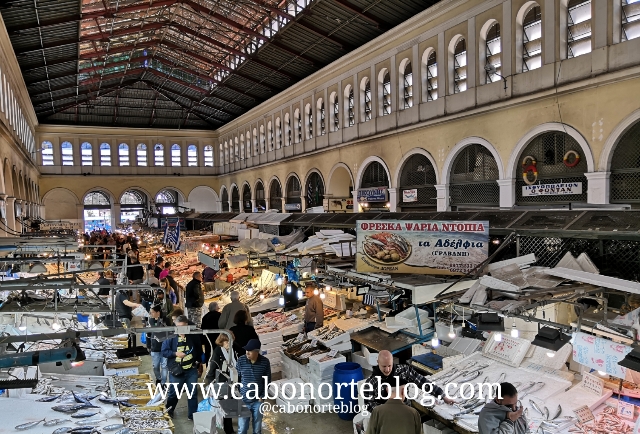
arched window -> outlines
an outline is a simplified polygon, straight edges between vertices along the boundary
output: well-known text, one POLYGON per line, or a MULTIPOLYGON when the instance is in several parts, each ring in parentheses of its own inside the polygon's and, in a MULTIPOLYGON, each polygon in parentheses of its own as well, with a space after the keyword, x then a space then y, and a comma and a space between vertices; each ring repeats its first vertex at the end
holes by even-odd
POLYGON ((196 145, 190 144, 192 145, 188 145, 187 152, 187 160, 188 166, 193 167, 197 167, 198 165, 198 153, 196 145))
POLYGON ((413 84, 412 69, 411 62, 407 62, 404 68, 403 75, 403 108, 405 109, 409 108, 413 106, 413 84))
POLYGON ((258 136, 257 129, 255 128, 253 128, 253 156, 257 156, 259 155, 258 140, 258 136))
POLYGON ((296 132, 296 143, 300 143, 302 140, 302 119, 301 114, 299 109, 296 109, 294 113, 295 124, 296 132))
POLYGON ((467 59, 466 42, 464 38, 459 38, 455 46, 454 53, 454 93, 459 93, 467 90, 467 59))
POLYGON ((174 166, 181 166, 181 149, 180 145, 176 144, 173 144, 171 148, 171 165, 174 166))
POLYGON ((238 187, 234 185, 231 189, 231 212, 240 213, 241 206, 240 205, 240 197, 238 189, 238 187))
POLYGON ((81 165, 84 166, 92 166, 93 164, 92 150, 92 146, 89 142, 85 142, 81 144, 81 165))
POLYGON ((339 101, 338 94, 334 92, 331 96, 332 106, 333 131, 338 131, 340 127, 340 123, 339 116, 340 116, 339 101))
POLYGON ((102 229, 111 230, 111 205, 109 197, 106 193, 99 191, 94 191, 87 194, 83 200, 84 210, 83 212, 85 231, 101 230, 102 229))
POLYGON ((256 207, 258 211, 265 211, 266 209, 265 192, 262 182, 258 181, 256 184, 255 189, 255 195, 256 207))
POLYGON ((414 154, 406 160, 403 166, 400 178, 400 186, 399 191, 400 201, 399 205, 404 212, 406 208, 412 211, 425 210, 425 211, 434 209, 437 204, 437 194, 435 186, 437 183, 436 172, 431 162, 425 155, 419 154, 414 154), (411 202, 404 202, 404 190, 416 190, 417 194, 411 202))
POLYGON ((229 150, 229 146, 227 141, 225 141, 224 144, 224 161, 227 166, 230 162, 229 150))
MULTIPOLYGON (((610 178, 611 188, 611 203, 629 203, 634 204, 634 209, 640 201, 640 123, 639 121, 622 135, 614 151, 611 162, 611 174, 610 178)), ((582 189, 586 192, 586 187, 582 189)))
POLYGON ((277 141, 277 146, 276 144, 277 149, 281 149, 282 147, 282 139, 283 141, 282 134, 282 125, 280 117, 276 118, 277 141))
POLYGON ((271 183, 270 187, 269 202, 269 209, 275 209, 282 213, 282 189, 280 183, 276 178, 271 183))
POLYGON ((570 0, 567 9, 567 58, 573 58, 591 52, 591 0, 570 0))
POLYGON ((155 202, 158 210, 160 214, 177 214, 179 207, 179 196, 177 192, 173 190, 167 189, 162 189, 156 196, 155 202))
MULTIPOLYGON (((239 146, 237 140, 237 138, 235 138, 234 151, 234 161, 237 162, 240 160, 239 150, 239 146)), ((233 144, 233 139, 231 141, 233 144)))
POLYGON ((250 189, 249 185, 245 184, 243 187, 242 194, 242 208, 243 212, 249 213, 253 212, 251 193, 251 189, 250 189))
POLYGON ((110 166, 112 165, 111 158, 111 154, 110 145, 107 143, 102 143, 100 146, 100 158, 101 166, 110 166))
POLYGON ((377 161, 372 161, 366 168, 362 176, 361 188, 384 187, 389 187, 389 181, 387 173, 384 167, 381 163, 377 161))
POLYGON ((306 189, 305 193, 306 203, 308 208, 313 207, 323 206, 324 196, 324 184, 321 176, 317 172, 313 172, 308 178, 306 185, 306 189))
POLYGON ((299 180, 296 175, 289 176, 286 186, 286 204, 302 204, 301 193, 301 185, 299 180))
POLYGON ((146 166, 148 165, 147 160, 147 148, 146 144, 138 144, 136 153, 137 157, 137 165, 140 166, 146 166))
POLYGON ((213 146, 207 144, 204 148, 203 154, 204 166, 207 167, 213 167, 214 163, 213 146))
POLYGON ((74 162, 73 161, 73 147, 71 143, 67 141, 66 141, 61 144, 61 149, 62 165, 65 166, 73 166, 74 162))
MULTIPOLYGON (((564 157, 570 150, 584 157, 581 147, 575 139, 566 133, 558 131, 551 131, 536 136, 521 153, 516 176, 516 204, 549 203, 564 203, 587 202, 587 179, 583 174, 588 171, 587 158, 581 158, 574 167, 569 168, 565 164, 564 157), (530 183, 539 184, 582 182, 582 195, 563 195, 559 196, 553 195, 523 196, 523 187, 530 183), (533 157, 536 162, 535 166, 536 172, 535 176, 530 170, 523 174, 523 164, 531 164, 530 159, 524 161, 527 156, 533 157)), ((572 155, 570 160, 565 161, 570 164, 574 161, 572 155)))
POLYGON ((314 126, 313 117, 313 111, 310 103, 305 106, 306 124, 307 122, 306 129, 306 139, 312 139, 314 134, 313 129, 313 124, 314 126))
POLYGON ((354 126, 355 124, 355 106, 354 93, 353 89, 350 85, 348 88, 347 109, 347 123, 349 127, 354 126))
POLYGON ((265 134, 264 125, 260 125, 260 140, 259 145, 260 143, 260 148, 259 150, 260 154, 264 154, 266 150, 266 145, 265 143, 266 139, 265 134))
POLYGON ((541 8, 537 5, 533 5, 526 13, 523 20, 523 72, 533 70, 541 67, 542 53, 542 23, 541 8))
POLYGON ((164 146, 161 144, 156 144, 154 147, 154 158, 155 166, 164 166, 164 146))
POLYGON ((245 145, 244 134, 241 134, 240 137, 240 144, 239 142, 240 150, 241 160, 243 160, 246 158, 247 158, 245 151, 245 145))
POLYGON ((119 165, 122 166, 129 166, 130 164, 129 151, 129 146, 125 143, 121 143, 118 148, 119 161, 119 165))
POLYGON ((50 166, 54 165, 53 152, 53 146, 51 142, 49 141, 44 141, 43 140, 41 149, 42 157, 42 165, 45 166, 50 166))
POLYGON ((363 89, 363 104, 364 122, 370 121, 372 118, 372 99, 370 81, 366 77, 363 89))
POLYGON ((286 113, 284 119, 285 130, 286 144, 285 146, 291 146, 293 140, 292 135, 292 131, 291 120, 289 114, 290 113, 286 113))
POLYGON ((640 37, 640 6, 638 3, 640 0, 621 0, 621 29, 622 33, 621 38, 622 42, 640 37))
POLYGON ((274 143, 273 126, 271 121, 269 121, 267 125, 267 131, 268 151, 273 151, 274 149, 274 143))
POLYGON ((220 143, 219 146, 219 158, 220 166, 222 166, 225 164, 224 157, 224 147, 222 143, 220 143))
POLYGON ((229 212, 229 201, 228 192, 226 188, 223 188, 221 195, 221 208, 222 212, 229 212))
POLYGON ((147 203, 147 198, 146 194, 138 190, 127 190, 122 195, 120 199, 121 217, 121 221, 125 222, 130 221, 136 221, 136 218, 143 218, 148 208, 147 203))
POLYGON ((438 96, 438 81, 437 79, 438 75, 437 60, 435 51, 431 51, 427 59, 426 66, 426 79, 427 97, 427 101, 433 101, 437 100, 438 96))
POLYGON ((84 199, 83 204, 86 206, 110 206, 110 202, 109 197, 104 193, 99 191, 95 191, 87 194, 84 199))
POLYGON ((321 137, 322 136, 326 134, 325 115, 325 111, 324 102, 321 98, 318 101, 318 133, 321 137))
POLYGON ((462 206, 466 205, 499 206, 499 187, 496 181, 500 178, 497 163, 489 150, 480 144, 471 144, 463 149, 456 157, 453 163, 450 178, 450 201, 452 206, 462 206))
POLYGON ((381 115, 383 116, 390 115, 392 107, 391 100, 391 81, 389 71, 384 74, 382 81, 381 95, 382 97, 382 108, 381 115))
POLYGON ((500 26, 498 22, 496 22, 488 29, 486 36, 486 52, 485 65, 492 65, 492 69, 495 68, 495 73, 485 69, 486 77, 486 83, 490 83, 501 79, 501 47, 500 26))

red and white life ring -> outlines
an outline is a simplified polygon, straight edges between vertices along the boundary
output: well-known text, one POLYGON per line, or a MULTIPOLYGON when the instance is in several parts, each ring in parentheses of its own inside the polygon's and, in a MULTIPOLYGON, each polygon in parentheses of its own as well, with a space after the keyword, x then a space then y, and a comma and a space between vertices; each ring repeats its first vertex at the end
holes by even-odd
POLYGON ((577 152, 573 150, 568 150, 570 151, 567 151, 563 158, 563 162, 565 166, 570 168, 574 167, 578 165, 580 160, 580 156, 577 152), (574 157, 574 161, 571 163, 569 163, 569 158, 572 154, 574 157))
POLYGON ((533 156, 525 156, 522 163, 523 169, 522 175, 523 177, 523 181, 528 185, 533 185, 537 181, 538 175, 537 166, 537 162, 533 156), (528 176, 529 172, 533 174, 534 178, 533 180, 530 180, 528 176), (531 162, 527 164, 530 160, 531 162))

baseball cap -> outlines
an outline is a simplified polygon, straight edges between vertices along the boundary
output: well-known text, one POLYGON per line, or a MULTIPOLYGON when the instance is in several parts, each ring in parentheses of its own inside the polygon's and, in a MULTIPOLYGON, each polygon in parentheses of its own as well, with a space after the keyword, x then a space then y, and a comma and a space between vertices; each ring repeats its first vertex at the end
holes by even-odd
POLYGON ((261 347, 261 343, 259 339, 252 339, 247 343, 248 344, 242 348, 245 349, 247 351, 259 350, 261 347))

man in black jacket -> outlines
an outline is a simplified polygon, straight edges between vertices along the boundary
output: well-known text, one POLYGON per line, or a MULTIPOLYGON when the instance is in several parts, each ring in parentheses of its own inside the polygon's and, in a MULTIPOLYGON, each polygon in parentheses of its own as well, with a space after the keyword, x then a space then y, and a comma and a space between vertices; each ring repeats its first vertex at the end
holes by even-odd
POLYGON ((145 273, 144 267, 139 261, 134 251, 130 251, 128 255, 127 268, 127 278, 131 284, 140 284, 144 281, 145 273))
POLYGON ((164 260, 162 257, 158 257, 155 265, 153 271, 154 269, 154 275, 156 279, 159 279, 159 276, 162 271, 164 267, 164 260))
MULTIPOLYGON (((219 307, 217 302, 211 302, 208 306, 209 312, 205 314, 202 320, 202 330, 210 330, 219 328, 218 323, 221 315, 219 307)), ((209 363, 212 350, 216 346, 215 342, 219 334, 217 333, 207 334, 208 338, 203 337, 203 342, 205 349, 205 363, 209 363)))
MULTIPOLYGON (((167 406, 169 416, 173 418, 174 412, 178 402, 176 390, 182 390, 184 387, 193 392, 191 398, 188 398, 188 419, 193 421, 193 413, 197 412, 198 401, 197 384, 201 367, 202 347, 199 334, 189 334, 187 335, 179 335, 164 341, 162 345, 162 355, 167 358, 167 365, 169 369, 169 375, 170 383, 169 387, 166 408, 167 406), (178 376, 171 369, 176 363, 180 365, 183 370, 178 376)), ((175 326, 188 326, 188 320, 183 314, 175 319, 175 326)))
POLYGON ((187 308, 188 316, 197 326, 199 328, 201 328, 202 318, 202 311, 201 309, 204 303, 204 295, 201 284, 202 280, 202 274, 197 271, 193 273, 193 279, 187 284, 185 294, 185 307, 187 308))
MULTIPOLYGON (((161 353, 162 347, 162 343, 157 340, 154 333, 147 333, 147 345, 152 359, 153 369, 156 381, 156 384, 160 383, 164 385, 166 383, 168 374, 167 369, 167 359, 163 357, 161 353)), ((149 325, 152 327, 162 327, 166 325, 165 320, 162 316, 162 309, 160 305, 157 304, 151 307, 150 312, 149 325)))

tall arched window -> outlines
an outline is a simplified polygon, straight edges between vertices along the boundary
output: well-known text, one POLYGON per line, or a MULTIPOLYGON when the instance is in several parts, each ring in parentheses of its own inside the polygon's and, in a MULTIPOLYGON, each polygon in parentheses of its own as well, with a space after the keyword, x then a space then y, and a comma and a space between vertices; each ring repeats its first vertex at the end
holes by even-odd
POLYGON ((366 168, 362 176, 361 188, 384 187, 389 187, 389 179, 386 171, 384 167, 381 163, 377 161, 372 161, 366 168))
POLYGON ((269 209, 275 209, 282 213, 282 189, 280 183, 277 179, 273 179, 270 186, 269 203, 269 209))
POLYGON ((427 59, 426 66, 426 79, 427 97, 427 101, 433 101, 437 100, 438 96, 438 79, 437 81, 438 73, 436 51, 431 51, 427 59))
POLYGON ((84 166, 92 166, 93 164, 92 150, 92 146, 89 142, 85 142, 81 144, 81 165, 84 166))
POLYGON ((301 114, 299 109, 296 109, 294 113, 294 119, 296 131, 296 143, 300 143, 302 140, 302 119, 301 114))
POLYGON ((640 9, 639 0, 621 0, 621 33, 622 31, 621 40, 622 42, 640 37, 640 9))
POLYGON ((271 121, 269 121, 267 125, 267 142, 268 140, 267 147, 268 151, 273 151, 275 146, 274 143, 273 126, 271 121))
POLYGON ((118 148, 119 164, 121 166, 129 166, 130 164, 129 153, 129 146, 125 143, 121 143, 118 148))
POLYGON ((175 167, 176 166, 181 166, 181 149, 180 145, 174 143, 171 147, 171 165, 175 167))
POLYGON ((324 101, 321 99, 319 99, 318 104, 318 133, 321 137, 322 136, 326 134, 325 116, 325 112, 324 101))
POLYGON ((372 118, 372 98, 370 82, 368 78, 367 78, 364 84, 363 93, 363 100, 364 108, 363 106, 364 118, 364 122, 370 121, 372 118))
MULTIPOLYGON (((234 149, 234 161, 236 162, 240 161, 239 146, 237 137, 235 138, 234 149)), ((233 144, 233 139, 231 141, 233 144)))
POLYGON ((213 146, 207 144, 204 148, 203 154, 204 166, 207 167, 213 167, 214 163, 213 146))
MULTIPOLYGON (((405 202, 401 198, 399 205, 403 211, 426 211, 433 210, 437 204, 437 194, 435 186, 437 182, 436 172, 431 162, 428 157, 422 154, 414 154, 406 160, 403 166, 400 178, 400 184, 399 193, 405 190, 417 190, 417 197, 411 202, 405 202)), ((399 195, 404 199, 404 195, 399 195)))
POLYGON ((281 119, 278 117, 275 122, 276 123, 277 137, 277 141, 276 148, 281 150, 282 146, 282 142, 283 138, 282 131, 282 126, 281 119))
POLYGON ((221 208, 222 212, 229 212, 229 198, 227 189, 223 187, 223 189, 221 193, 221 208))
POLYGON ((61 144, 61 149, 62 165, 65 166, 73 166, 74 162, 73 161, 73 147, 71 143, 67 141, 66 141, 61 144))
POLYGON ((381 98, 382 96, 382 108, 381 115, 383 116, 390 115, 392 107, 391 100, 391 81, 389 71, 387 71, 384 75, 382 79, 381 98))
POLYGON ((245 145, 244 134, 241 134, 240 137, 240 144, 239 142, 240 150, 241 160, 243 160, 246 158, 247 158, 245 151, 245 145))
POLYGON ((83 200, 84 210, 84 221, 85 231, 101 230, 102 229, 111 230, 111 205, 109 197, 106 193, 99 191, 94 191, 87 194, 83 200))
POLYGON ((230 162, 229 150, 229 146, 227 141, 225 141, 224 144, 224 160, 225 164, 229 164, 230 162))
POLYGON ((255 191, 255 197, 256 207, 258 211, 265 211, 266 209, 265 192, 264 187, 261 181, 256 182, 255 191))
POLYGON ((340 114, 339 101, 338 94, 335 92, 331 94, 332 108, 333 130, 334 131, 338 131, 340 127, 340 122, 339 118, 340 114))
POLYGON ((542 23, 541 8, 537 4, 532 6, 526 13, 523 20, 523 72, 533 70, 541 67, 542 53, 542 23))
POLYGON ((570 0, 567 9, 567 58, 573 58, 591 52, 591 0, 570 0))
POLYGON ((636 122, 633 126, 626 131, 619 140, 615 148, 612 156, 610 169, 611 173, 610 181, 611 185, 611 203, 631 203, 635 209, 640 203, 640 122, 636 122))
POLYGON ((41 149, 42 157, 42 165, 45 166, 50 166, 54 165, 53 150, 53 146, 51 142, 49 141, 44 141, 43 140, 41 149))
POLYGON ((196 145, 190 144, 192 145, 188 145, 187 152, 187 158, 188 166, 193 167, 197 167, 198 165, 198 153, 196 145))
POLYGON ((238 187, 234 185, 231 189, 231 212, 241 213, 240 212, 241 207, 240 202, 240 196, 239 192, 238 187))
POLYGON ((148 209, 147 204, 147 198, 146 194, 138 190, 127 190, 122 195, 120 199, 121 217, 121 221, 125 222, 128 221, 133 221, 144 216, 146 210, 148 209))
POLYGON ((242 194, 242 211, 248 213, 254 212, 253 211, 251 194, 251 190, 248 184, 243 185, 242 194))
POLYGON ((355 107, 354 90, 350 85, 348 88, 347 101, 347 125, 350 127, 355 125, 355 107))
POLYGON ((140 166, 146 166, 148 165, 147 158, 147 148, 146 144, 137 144, 136 156, 137 154, 137 165, 140 166))
POLYGON ((452 206, 458 206, 469 205, 498 206, 500 197, 499 185, 495 182, 499 179, 499 170, 496 162, 491 152, 481 144, 471 144, 463 149, 456 157, 453 163, 450 176, 450 201, 452 206))
POLYGON ((253 128, 253 155, 258 157, 259 153, 258 140, 258 136, 257 129, 255 128, 253 128))
POLYGON ((492 65, 495 69, 495 73, 489 71, 485 68, 486 78, 486 83, 490 83, 501 79, 501 46, 500 25, 498 22, 494 22, 486 33, 486 52, 485 65, 492 65))
POLYGON ((220 166, 222 166, 225 164, 224 155, 224 146, 221 142, 219 145, 219 158, 220 166))
POLYGON ((110 166, 112 165, 111 158, 111 154, 110 145, 107 143, 102 143, 100 146, 100 160, 101 166, 110 166))
POLYGON ((264 154, 266 150, 266 145, 265 143, 266 139, 265 134, 264 125, 260 125, 260 142, 259 140, 260 147, 260 151, 259 149, 260 154, 264 154))
POLYGON ((284 119, 285 135, 285 146, 289 146, 292 145, 292 131, 291 120, 289 114, 290 113, 285 113, 284 119))
POLYGON ((156 144, 154 147, 154 160, 155 166, 164 166, 164 146, 161 144, 156 144))
POLYGON ((403 75, 403 108, 405 109, 409 108, 413 106, 413 86, 412 67, 411 62, 407 62, 404 68, 403 75))
POLYGON ((246 158, 249 159, 250 159, 252 155, 251 148, 252 144, 251 143, 251 135, 249 130, 247 130, 246 133, 245 138, 246 136, 246 158))
POLYGON ((324 183, 321 176, 317 172, 313 172, 308 178, 306 185, 305 192, 305 196, 307 207, 316 207, 323 206, 324 198, 324 183))
POLYGON ((291 175, 286 184, 286 204, 301 204, 302 202, 301 185, 299 180, 296 175, 291 175))
POLYGON ((312 139, 314 134, 313 129, 313 124, 314 126, 313 117, 313 111, 311 105, 312 104, 307 104, 305 107, 306 127, 306 139, 312 139))
POLYGON ((179 196, 177 192, 173 190, 167 189, 162 189, 156 196, 155 203, 156 201, 156 206, 160 214, 176 214, 179 209, 179 196))
POLYGON ((467 59, 466 42, 464 38, 459 38, 455 46, 454 53, 454 93, 459 93, 467 90, 467 59))

